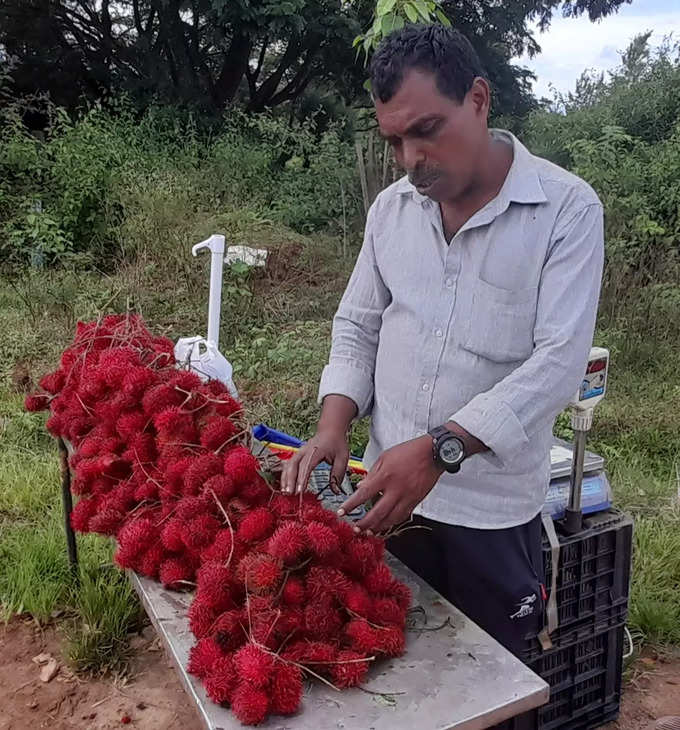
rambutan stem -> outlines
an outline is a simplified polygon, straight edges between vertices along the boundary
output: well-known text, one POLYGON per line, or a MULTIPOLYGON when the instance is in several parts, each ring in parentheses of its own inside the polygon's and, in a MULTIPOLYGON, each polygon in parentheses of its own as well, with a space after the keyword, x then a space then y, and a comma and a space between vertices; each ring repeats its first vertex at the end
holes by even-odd
POLYGON ((230 533, 231 539, 231 543, 229 555, 225 564, 225 567, 229 567, 234 551, 234 547, 235 537, 233 528, 228 514, 220 502, 214 490, 209 488, 209 490, 219 509, 223 515, 227 523, 230 533))

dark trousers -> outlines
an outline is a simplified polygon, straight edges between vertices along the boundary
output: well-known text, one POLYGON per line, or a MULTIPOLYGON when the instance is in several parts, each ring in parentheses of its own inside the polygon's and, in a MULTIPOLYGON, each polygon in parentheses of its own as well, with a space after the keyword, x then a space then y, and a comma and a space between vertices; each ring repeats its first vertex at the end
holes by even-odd
POLYGON ((415 516, 413 524, 430 529, 410 529, 388 540, 387 549, 484 630, 520 659, 542 628, 544 607, 544 576, 541 543, 542 537, 541 514, 526 524, 506 529, 476 529, 454 526, 415 516))

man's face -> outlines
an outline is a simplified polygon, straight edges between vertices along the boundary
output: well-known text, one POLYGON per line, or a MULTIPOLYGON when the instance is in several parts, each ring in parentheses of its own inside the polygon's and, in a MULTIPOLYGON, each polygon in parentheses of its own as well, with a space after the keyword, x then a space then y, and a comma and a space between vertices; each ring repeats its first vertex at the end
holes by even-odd
POLYGON ((488 87, 483 80, 477 79, 461 104, 443 94, 437 88, 434 74, 411 69, 406 75, 394 96, 386 104, 376 99, 376 113, 381 133, 391 144, 397 163, 406 170, 411 182, 419 192, 438 202, 454 200, 466 191, 473 182, 482 147, 487 141, 488 87))

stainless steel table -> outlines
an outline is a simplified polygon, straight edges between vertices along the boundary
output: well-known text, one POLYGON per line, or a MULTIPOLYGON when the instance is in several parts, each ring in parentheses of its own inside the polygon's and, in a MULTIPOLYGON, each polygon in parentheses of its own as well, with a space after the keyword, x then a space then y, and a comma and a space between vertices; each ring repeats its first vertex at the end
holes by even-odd
MULTIPOLYGON (((363 688, 337 692, 319 682, 309 683, 299 714, 289 717, 273 716, 260 727, 281 730, 441 730, 452 728, 479 729, 488 727, 544 704, 550 698, 548 685, 396 559, 388 554, 388 561, 396 576, 408 584, 413 593, 413 605, 423 608, 412 612, 413 626, 408 633, 406 654, 401 658, 375 663, 363 688)), ((199 680, 185 672, 189 651, 195 640, 188 627, 187 610, 193 595, 167 591, 157 582, 130 573, 130 578, 170 656, 189 695, 196 705, 206 730, 234 730, 243 727, 230 711, 214 704, 207 697, 199 680)))

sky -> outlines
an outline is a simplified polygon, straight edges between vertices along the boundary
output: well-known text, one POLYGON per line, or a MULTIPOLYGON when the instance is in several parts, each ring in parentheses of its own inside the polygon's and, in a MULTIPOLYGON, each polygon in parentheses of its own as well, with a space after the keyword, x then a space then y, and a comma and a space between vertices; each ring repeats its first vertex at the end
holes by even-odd
POLYGON ((584 69, 605 70, 618 66, 620 52, 626 48, 634 35, 650 30, 654 32, 649 42, 655 46, 667 35, 672 32, 675 39, 680 41, 680 0, 633 0, 632 4, 622 6, 618 13, 595 23, 590 22, 587 15, 576 19, 554 16, 550 28, 544 33, 536 32, 535 36, 542 49, 542 53, 530 60, 525 55, 516 62, 533 70, 537 76, 533 92, 539 97, 543 96, 552 97, 550 85, 563 92, 573 90, 576 80, 584 69))

